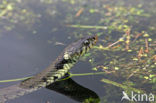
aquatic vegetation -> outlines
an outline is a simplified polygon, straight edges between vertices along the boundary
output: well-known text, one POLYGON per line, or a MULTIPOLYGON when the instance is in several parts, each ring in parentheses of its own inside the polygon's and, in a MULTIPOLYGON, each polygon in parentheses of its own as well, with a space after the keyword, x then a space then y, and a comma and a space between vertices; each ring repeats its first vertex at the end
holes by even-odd
MULTIPOLYGON (((150 2, 145 0, 136 2, 129 0, 121 0, 117 1, 113 0, 97 0, 99 1, 91 0, 84 0, 86 1, 78 0, 41 0, 37 3, 33 0, 31 2, 35 2, 35 6, 34 9, 30 1, 18 0, 2 0, 0 6, 0 25, 2 26, 0 30, 0 37, 2 37, 6 32, 10 34, 14 31, 19 31, 17 36, 20 38, 25 39, 26 35, 22 35, 25 30, 27 34, 32 35, 36 39, 47 38, 41 42, 53 45, 59 42, 64 45, 68 44, 68 41, 82 37, 83 36, 97 34, 99 37, 99 41, 92 51, 86 54, 81 60, 91 65, 90 70, 96 74, 105 73, 97 79, 93 80, 93 82, 97 82, 101 85, 103 90, 106 94, 100 95, 104 103, 116 103, 115 99, 113 100, 110 96, 114 95, 114 97, 121 97, 120 91, 124 90, 129 91, 133 89, 134 91, 138 92, 138 90, 148 93, 152 92, 152 93, 156 94, 156 52, 156 38, 155 34, 156 28, 155 13, 156 15, 155 8, 156 2, 152 0, 150 2), (56 35, 65 35, 64 40, 57 38, 56 35), (45 26, 44 30, 41 29, 45 26), (20 32, 19 28, 22 28, 20 32), (112 101, 109 101, 110 97, 112 101), (66 39, 67 41, 63 41, 66 39)), ((79 76, 88 75, 92 75, 92 73, 87 74, 78 75, 79 76)), ((83 103, 89 103, 87 102, 93 98, 91 98, 83 103)), ((72 77, 77 76, 71 74, 72 77)))
MULTIPOLYGON (((124 81, 128 81, 134 84, 133 86, 138 88, 142 88, 145 92, 151 92, 155 93, 155 89, 153 88, 155 85, 156 73, 154 69, 155 69, 156 65, 155 60, 152 58, 155 58, 155 47, 150 45, 154 44, 155 38, 153 30, 156 30, 154 26, 152 32, 149 28, 148 30, 149 27, 143 24, 142 25, 138 24, 142 21, 139 19, 143 18, 148 20, 153 14, 149 12, 145 12, 145 10, 141 7, 144 5, 140 4, 136 7, 126 7, 123 5, 113 6, 115 5, 103 5, 103 10, 101 10, 101 8, 92 9, 91 7, 87 13, 86 14, 90 13, 90 17, 84 20, 85 14, 79 15, 83 17, 83 20, 80 16, 80 21, 76 20, 74 24, 72 23, 67 25, 67 27, 73 28, 77 28, 78 32, 86 32, 88 35, 89 33, 88 31, 99 34, 101 38, 99 45, 94 47, 95 48, 92 55, 86 55, 85 61, 86 60, 91 63, 92 67, 93 66, 92 70, 96 72, 103 71, 106 73, 108 78, 117 78, 121 79, 121 77, 124 81), (100 19, 94 18, 92 18, 92 15, 100 15, 100 19), (147 84, 150 88, 146 88, 147 84), (90 21, 94 21, 94 23, 92 22, 88 22, 90 21), (115 40, 114 38, 119 38, 115 40)), ((78 37, 77 33, 74 37, 78 37)), ((87 9, 89 8, 84 8, 87 9)))

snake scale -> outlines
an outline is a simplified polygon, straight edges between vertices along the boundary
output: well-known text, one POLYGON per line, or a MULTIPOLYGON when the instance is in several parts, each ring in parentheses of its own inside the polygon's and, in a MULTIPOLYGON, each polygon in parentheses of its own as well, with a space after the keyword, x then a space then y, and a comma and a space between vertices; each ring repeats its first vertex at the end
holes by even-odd
POLYGON ((97 41, 97 37, 96 35, 94 36, 90 36, 84 37, 66 47, 63 52, 59 55, 57 59, 48 66, 50 67, 48 67, 41 72, 32 77, 21 82, 17 84, 4 88, 0 89, 0 103, 4 103, 9 100, 14 99, 16 98, 32 92, 37 90, 43 87, 45 87, 65 76, 68 72, 74 65, 79 59, 82 55, 89 51, 89 50, 97 41))

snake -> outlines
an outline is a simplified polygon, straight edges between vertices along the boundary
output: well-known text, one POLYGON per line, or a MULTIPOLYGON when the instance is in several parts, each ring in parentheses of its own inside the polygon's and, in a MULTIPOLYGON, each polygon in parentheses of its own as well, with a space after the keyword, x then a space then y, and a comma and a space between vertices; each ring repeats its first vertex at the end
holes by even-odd
POLYGON ((0 103, 4 103, 7 101, 11 100, 29 93, 33 92, 49 85, 57 81, 66 75, 73 66, 78 62, 79 58, 89 51, 96 43, 98 39, 98 36, 96 35, 92 35, 94 36, 89 36, 83 37, 67 46, 63 51, 56 59, 56 60, 52 62, 49 66, 39 73, 35 75, 34 76, 22 81, 21 82, 11 86, 0 89, 0 103))

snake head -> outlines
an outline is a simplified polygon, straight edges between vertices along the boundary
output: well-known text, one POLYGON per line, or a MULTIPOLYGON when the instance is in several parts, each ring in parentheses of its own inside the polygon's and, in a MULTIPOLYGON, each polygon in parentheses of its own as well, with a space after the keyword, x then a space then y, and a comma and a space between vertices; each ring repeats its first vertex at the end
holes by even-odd
POLYGON ((98 39, 97 35, 93 35, 95 36, 88 36, 84 37, 73 43, 67 47, 64 53, 64 59, 75 59, 76 60, 77 59, 85 53, 91 49, 89 48, 92 48, 96 43, 98 39))

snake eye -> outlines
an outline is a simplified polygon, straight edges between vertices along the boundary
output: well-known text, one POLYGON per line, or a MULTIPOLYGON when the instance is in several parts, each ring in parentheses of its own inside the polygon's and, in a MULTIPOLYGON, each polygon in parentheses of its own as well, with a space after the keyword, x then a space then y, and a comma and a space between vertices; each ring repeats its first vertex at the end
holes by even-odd
POLYGON ((84 43, 84 45, 89 45, 89 41, 87 40, 85 40, 84 43))

